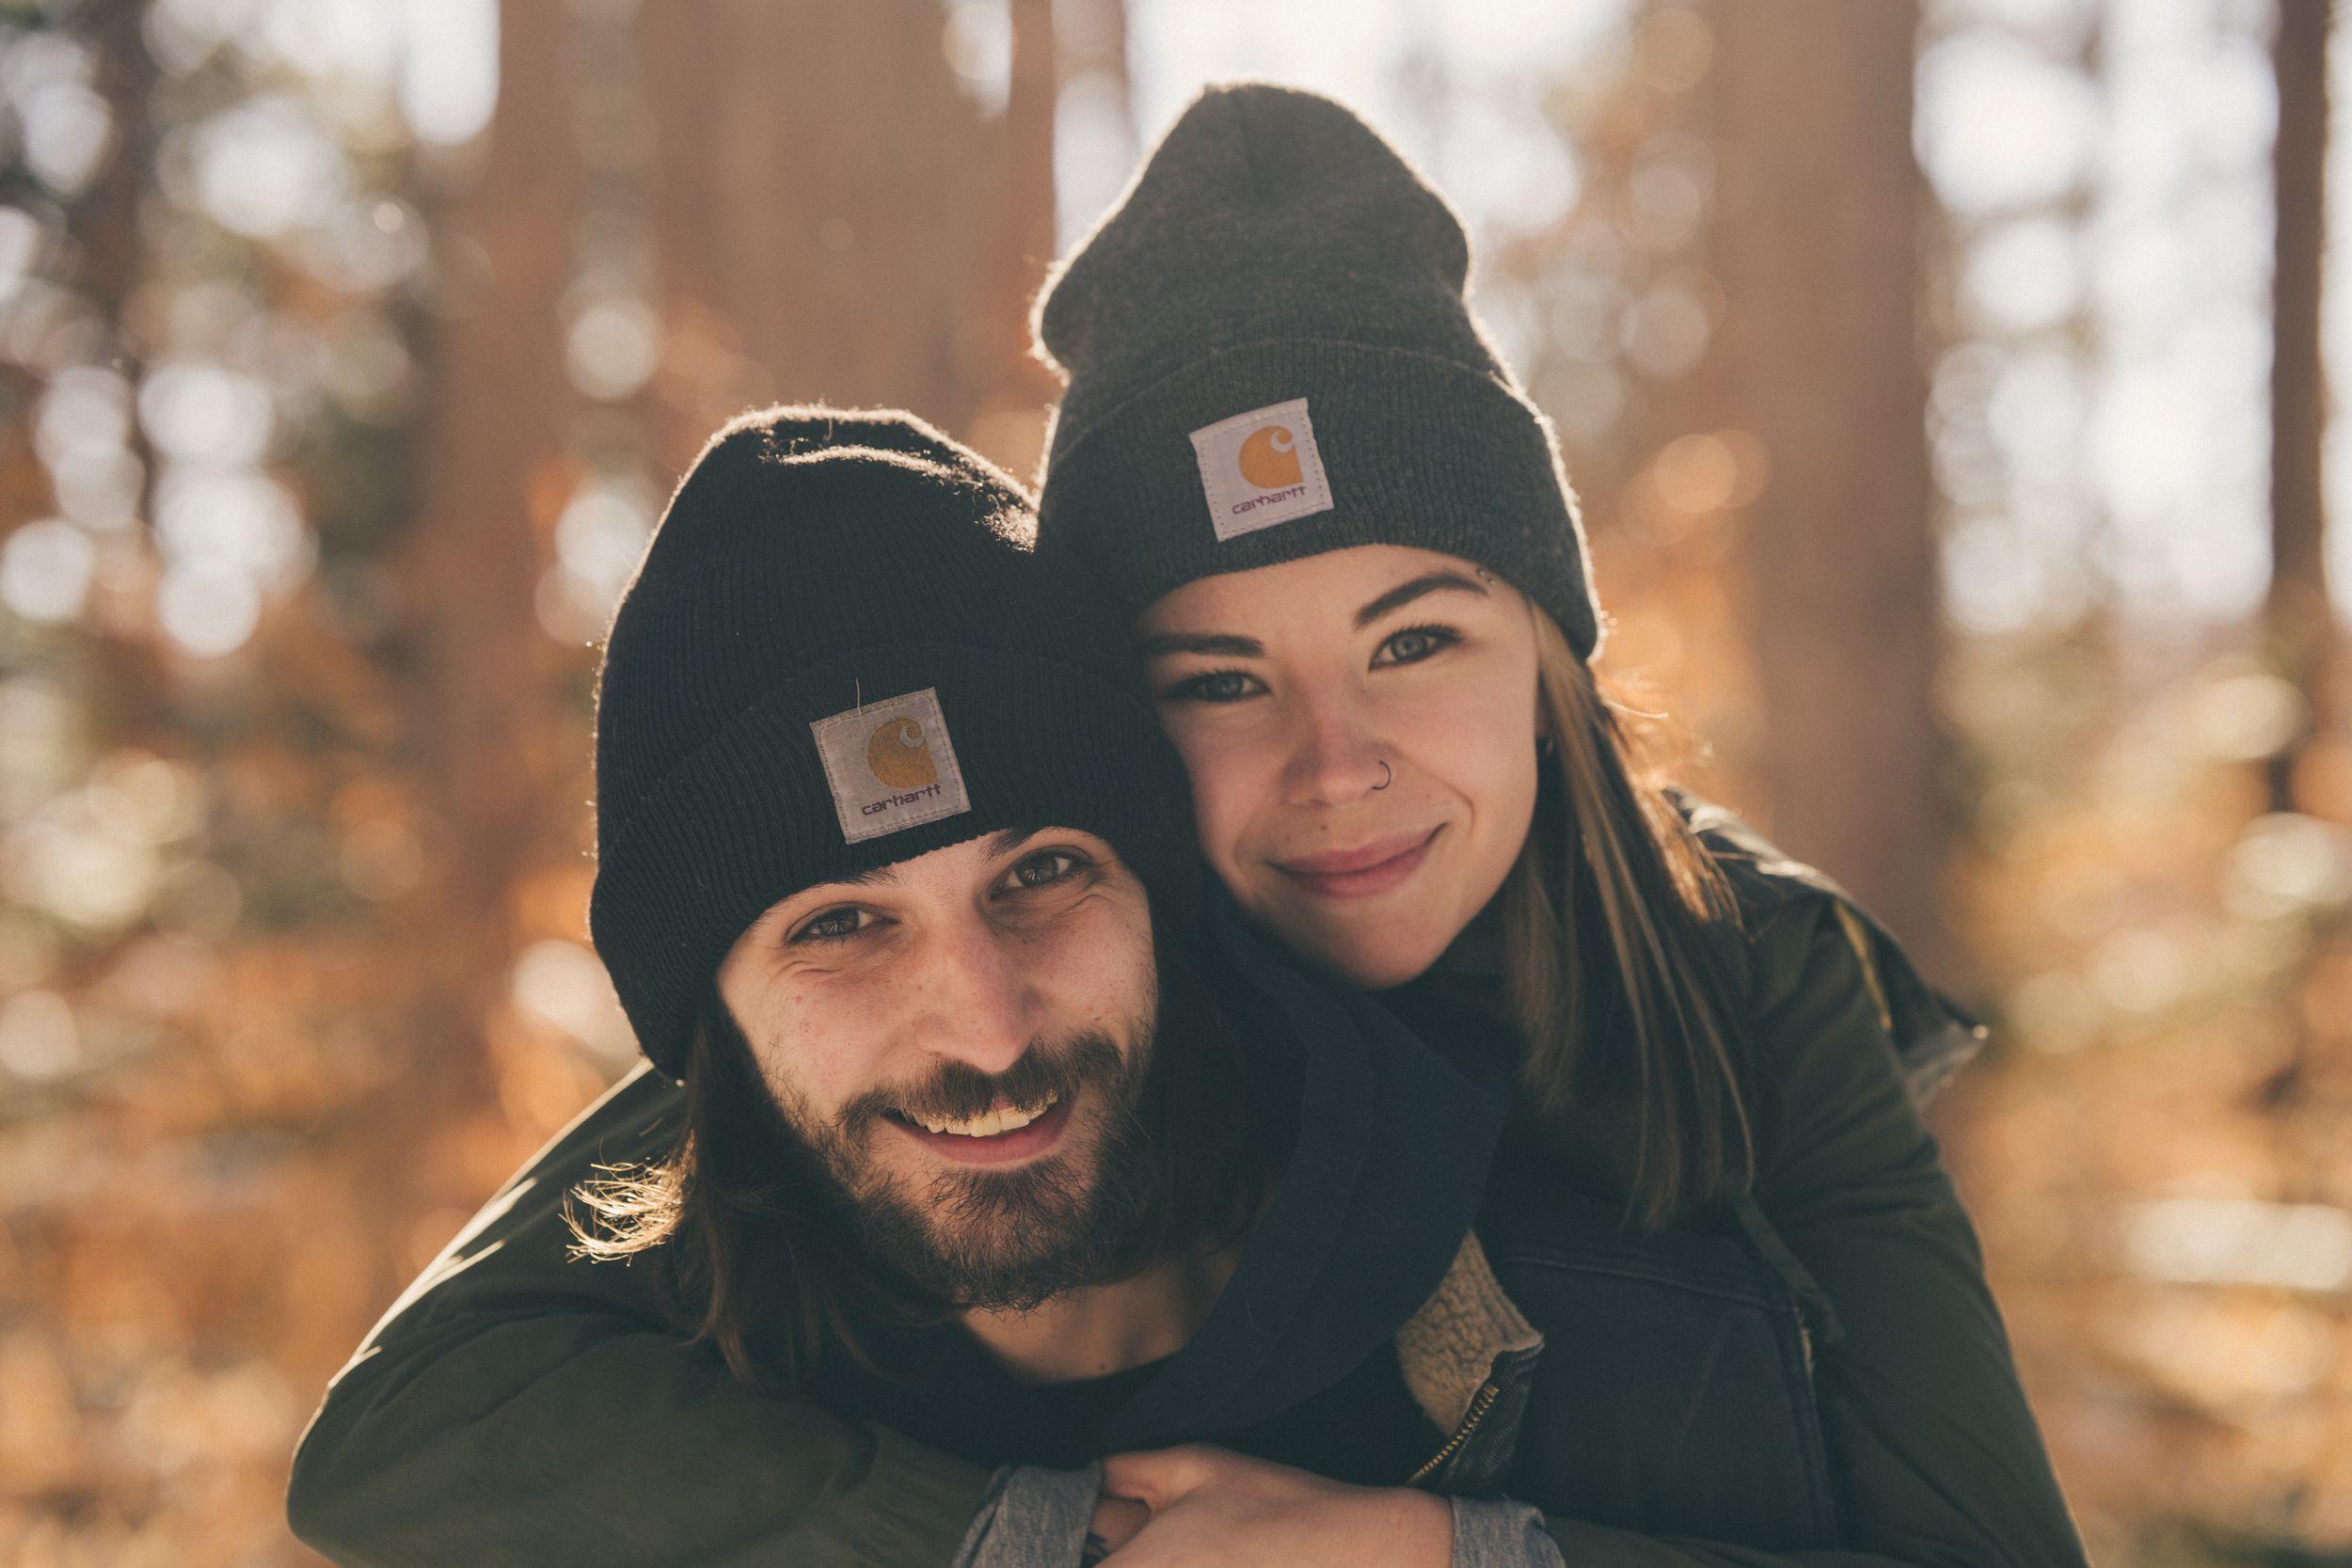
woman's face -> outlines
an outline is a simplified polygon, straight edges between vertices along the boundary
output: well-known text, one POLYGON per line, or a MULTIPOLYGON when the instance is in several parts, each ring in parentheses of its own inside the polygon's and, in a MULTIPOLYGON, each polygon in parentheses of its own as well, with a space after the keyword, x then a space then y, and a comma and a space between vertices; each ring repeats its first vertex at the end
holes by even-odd
POLYGON ((1432 551, 1386 545, 1359 546, 1195 581, 1156 600, 1136 624, 1160 719, 1184 756, 1193 785, 1200 845, 1211 865, 1242 905, 1293 946, 1370 989, 1396 985, 1422 973, 1498 891, 1529 832, 1536 792, 1537 648, 1531 603, 1502 579, 1463 559, 1432 551))

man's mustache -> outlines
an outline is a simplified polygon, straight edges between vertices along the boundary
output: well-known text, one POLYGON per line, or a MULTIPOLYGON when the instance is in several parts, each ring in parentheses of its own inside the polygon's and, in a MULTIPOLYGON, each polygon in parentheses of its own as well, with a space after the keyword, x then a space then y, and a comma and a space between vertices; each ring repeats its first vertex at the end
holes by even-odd
POLYGON ((970 1119, 1001 1103, 1026 1108, 1071 1097, 1091 1078, 1113 1083, 1121 1073, 1124 1060, 1107 1034, 1090 1030, 1052 1045, 1034 1039, 1013 1064, 1001 1073, 988 1074, 964 1062, 946 1061, 932 1076, 921 1083, 875 1088, 848 1101, 839 1115, 838 1123, 845 1135, 861 1134, 873 1120, 891 1112, 911 1119, 970 1119))

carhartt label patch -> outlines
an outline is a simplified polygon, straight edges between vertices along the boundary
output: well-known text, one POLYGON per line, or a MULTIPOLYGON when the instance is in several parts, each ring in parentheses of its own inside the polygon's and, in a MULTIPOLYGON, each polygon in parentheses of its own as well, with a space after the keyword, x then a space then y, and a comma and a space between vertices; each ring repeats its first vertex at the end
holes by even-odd
POLYGON ((1302 398, 1248 412, 1191 433, 1216 535, 1221 541, 1331 509, 1332 497, 1309 418, 1307 400, 1302 398))
POLYGON ((864 705, 811 724, 846 841, 854 843, 968 811, 969 798, 933 688, 864 705))

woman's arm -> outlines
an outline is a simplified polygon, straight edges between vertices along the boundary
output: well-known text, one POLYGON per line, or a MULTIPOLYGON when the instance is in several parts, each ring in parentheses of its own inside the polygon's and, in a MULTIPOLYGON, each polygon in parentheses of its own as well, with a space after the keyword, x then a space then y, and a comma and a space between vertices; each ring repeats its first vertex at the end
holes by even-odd
MULTIPOLYGON (((1775 1076, 1780 1099, 1760 1160, 1757 1207, 1836 1314, 1837 1330, 1815 1334, 1815 1389, 1844 1523, 1845 1549, 1779 1552, 1726 1542, 1642 1533, 1551 1514, 1526 1531, 1505 1502, 1456 1508, 1455 1568, 2083 1568, 2085 1558, 2016 1374, 1973 1229, 1912 1102, 1861 960, 1826 895, 1785 899, 1762 920, 1752 954, 1750 1006, 1763 1069, 1775 1076)), ((1267 1539, 1263 1496, 1286 1481, 1279 1467, 1226 1454, 1185 1493, 1186 1528, 1267 1539)), ((1333 1490, 1316 1504, 1335 1515, 1360 1511, 1375 1529, 1393 1493, 1333 1490)), ((1156 1517, 1135 1538, 1137 1548, 1171 1544, 1156 1517)), ((1136 1463, 1158 1456, 1124 1456, 1112 1462, 1116 1492, 1136 1463)))
POLYGON ((296 1535, 338 1562, 379 1568, 411 1564, 745 1565, 798 1561, 943 1568, 955 1559, 991 1480, 989 1472, 869 1424, 842 1420, 807 1402, 766 1398, 734 1382, 717 1356, 669 1331, 647 1267, 570 1259, 561 1196, 602 1164, 663 1153, 677 1126, 676 1092, 663 1078, 642 1070, 584 1114, 504 1190, 388 1314, 329 1388, 295 1455, 287 1510, 296 1535))
MULTIPOLYGON (((1506 1502, 1455 1508, 1454 1568, 2084 1568, 2085 1557, 2020 1385, 1974 1231, 1913 1102, 1865 960, 1826 893, 1808 888, 1791 895, 1766 888, 1748 960, 1748 1022, 1757 1037, 1759 1067, 1777 1101, 1765 1119, 1755 1211, 1827 1307, 1814 1333, 1815 1390, 1843 1528, 1841 1548, 1778 1552, 1750 1544, 1639 1532, 1553 1514, 1526 1530, 1506 1502)), ((1137 1568, 1200 1535, 1282 1550, 1281 1561, 1308 1561, 1269 1518, 1264 1499, 1281 1486, 1312 1487, 1312 1481, 1254 1460, 1222 1454, 1215 1466, 1193 1465, 1179 1514, 1153 1514, 1130 1547, 1137 1568)), ((1377 1539, 1392 1543, 1393 1493, 1327 1488, 1311 1504, 1333 1520, 1356 1513, 1377 1539)), ((1110 1462, 1125 1485, 1136 1463, 1161 1457, 1127 1455, 1110 1462)), ((1345 1561, 1369 1565, 1376 1557, 1355 1547, 1345 1561)), ((1361 1533, 1335 1526, 1323 1533, 1335 1541, 1361 1533)))
POLYGON ((1861 962, 1827 898, 1796 898, 1757 929, 1750 1000, 1763 1069, 1776 1075, 1780 1099, 1756 1192, 1764 1214, 1836 1310, 1837 1332, 1817 1336, 1815 1386, 1850 1550, 1779 1555, 1709 1542, 1649 1537, 1553 1516, 1547 1524, 1568 1562, 1626 1568, 1775 1568, 1791 1563, 1915 1568, 2080 1568, 2086 1558, 2019 1381, 1973 1227, 1910 1099, 1861 962))

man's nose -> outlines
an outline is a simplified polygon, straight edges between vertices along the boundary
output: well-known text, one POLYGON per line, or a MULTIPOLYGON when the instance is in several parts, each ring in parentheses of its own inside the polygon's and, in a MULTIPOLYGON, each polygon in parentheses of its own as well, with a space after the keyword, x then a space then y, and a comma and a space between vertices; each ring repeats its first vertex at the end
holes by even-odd
POLYGON ((1337 692, 1312 696, 1296 705, 1282 787, 1289 804, 1324 805, 1350 803, 1385 785, 1392 776, 1360 699, 1352 693, 1337 692))
POLYGON ((1009 1069, 1039 1033, 1032 988, 1011 933, 1000 930, 977 912, 934 931, 924 981, 926 998, 924 1048, 935 1055, 962 1062, 982 1072, 995 1075, 1009 1069))

